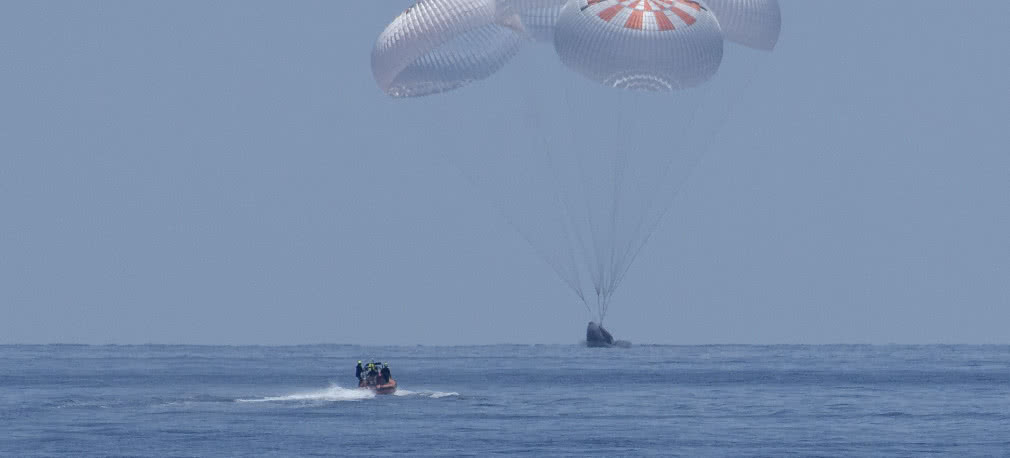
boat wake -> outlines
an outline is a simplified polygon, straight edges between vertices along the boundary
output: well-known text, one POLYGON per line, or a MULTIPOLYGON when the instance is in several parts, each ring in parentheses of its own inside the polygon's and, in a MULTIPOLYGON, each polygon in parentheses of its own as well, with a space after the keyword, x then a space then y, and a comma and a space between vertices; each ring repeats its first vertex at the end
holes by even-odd
MULTIPOLYGON (((369 390, 354 388, 344 388, 336 385, 332 385, 326 389, 294 393, 286 395, 243 399, 236 399, 235 402, 248 403, 277 402, 326 402, 361 401, 376 398, 376 393, 369 390)), ((399 388, 393 395, 397 397, 419 397, 435 399, 450 397, 458 397, 460 393, 454 392, 430 391, 412 391, 399 388)))
POLYGON ((437 399, 448 397, 457 397, 461 395, 457 392, 424 391, 417 392, 399 389, 394 394, 394 396, 399 396, 404 397, 408 396, 415 397, 423 397, 437 399))
POLYGON ((330 387, 320 390, 295 393, 287 395, 245 399, 236 399, 236 402, 307 402, 318 401, 327 402, 350 401, 360 401, 374 398, 377 394, 368 390, 353 388, 345 388, 335 385, 331 385, 330 387))

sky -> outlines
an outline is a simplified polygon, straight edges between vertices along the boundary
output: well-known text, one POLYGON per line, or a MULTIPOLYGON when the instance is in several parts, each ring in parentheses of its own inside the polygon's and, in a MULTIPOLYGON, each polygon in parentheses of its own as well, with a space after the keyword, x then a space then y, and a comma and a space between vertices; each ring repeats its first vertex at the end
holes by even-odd
MULTIPOLYGON (((411 2, 127 1, 2 2, 0 19, 0 343, 413 344, 577 343, 589 317, 570 290, 469 181, 453 158, 462 152, 516 142, 531 89, 547 94, 542 131, 571 128, 555 88, 573 87, 592 100, 610 101, 609 91, 562 66, 551 46, 529 46, 492 77, 443 96, 398 101, 379 91, 370 71, 370 52, 380 31, 411 2)), ((719 75, 710 99, 729 100, 722 87, 743 88, 690 170, 660 224, 615 296, 605 324, 619 339, 658 344, 781 343, 1010 343, 1010 52, 1010 2, 907 2, 782 0, 783 29, 775 52, 758 56, 727 44, 724 66, 751 61, 753 73, 719 75)), ((661 139, 642 138, 642 149, 662 148, 661 139)))

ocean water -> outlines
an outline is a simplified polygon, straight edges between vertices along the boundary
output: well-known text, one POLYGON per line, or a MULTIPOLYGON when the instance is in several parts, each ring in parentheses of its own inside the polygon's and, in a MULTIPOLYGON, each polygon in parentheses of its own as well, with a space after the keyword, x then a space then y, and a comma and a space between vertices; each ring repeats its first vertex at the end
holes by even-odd
POLYGON ((50 345, 46 346, 0 346, 0 456, 182 456, 485 455, 842 456, 1010 456, 1010 346, 636 346, 630 349, 591 349, 575 346, 364 347, 331 345, 272 347, 50 345), (377 396, 354 389, 353 366, 357 359, 388 361, 402 389, 395 396, 377 396))

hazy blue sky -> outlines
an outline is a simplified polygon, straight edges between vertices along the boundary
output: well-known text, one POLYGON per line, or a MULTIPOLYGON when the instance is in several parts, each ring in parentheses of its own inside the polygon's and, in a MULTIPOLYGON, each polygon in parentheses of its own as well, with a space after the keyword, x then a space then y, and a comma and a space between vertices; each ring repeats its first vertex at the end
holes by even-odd
MULTIPOLYGON (((508 130, 459 129, 459 113, 485 106, 502 120, 520 116, 512 101, 534 81, 580 79, 560 64, 549 47, 530 47, 492 78, 443 97, 404 101, 387 98, 373 82, 368 60, 376 36, 410 1, 88 1, 7 1, 0 4, 0 342, 167 343, 574 343, 582 336, 587 316, 568 289, 445 158, 441 149, 508 141, 508 130)), ((657 343, 1010 342, 1010 2, 907 2, 782 0, 783 28, 778 47, 763 63, 616 296, 606 323, 618 338, 657 343)), ((726 60, 744 52, 727 47, 726 60)))

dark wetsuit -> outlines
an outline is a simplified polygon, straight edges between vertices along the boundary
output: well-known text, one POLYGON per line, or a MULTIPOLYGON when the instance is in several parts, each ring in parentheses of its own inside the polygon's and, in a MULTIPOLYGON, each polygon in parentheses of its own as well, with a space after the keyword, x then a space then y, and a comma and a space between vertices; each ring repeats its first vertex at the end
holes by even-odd
POLYGON ((391 373, 388 367, 383 367, 381 370, 381 375, 383 382, 384 383, 388 383, 391 379, 391 373))
POLYGON ((361 375, 363 371, 363 367, 359 362, 356 367, 355 371, 356 375, 355 374, 356 378, 360 381, 362 379, 361 375))

